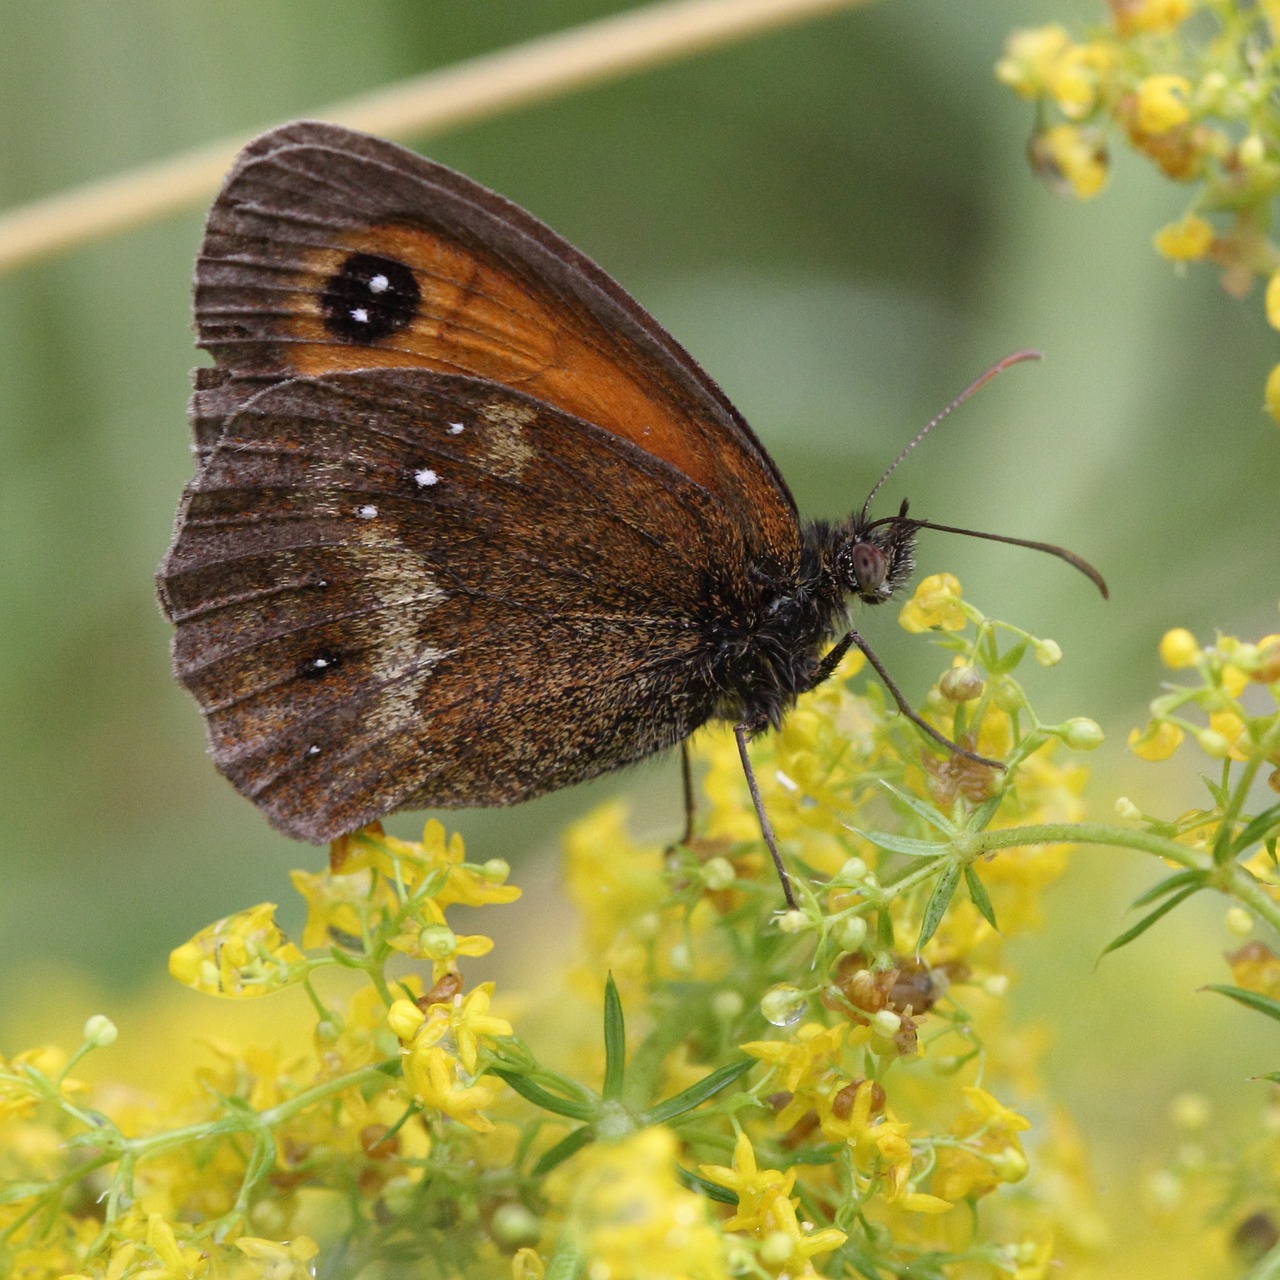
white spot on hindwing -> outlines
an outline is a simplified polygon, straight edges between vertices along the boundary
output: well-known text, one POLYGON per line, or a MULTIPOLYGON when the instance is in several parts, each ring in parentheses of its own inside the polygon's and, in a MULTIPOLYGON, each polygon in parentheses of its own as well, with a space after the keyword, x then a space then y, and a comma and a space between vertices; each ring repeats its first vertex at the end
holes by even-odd
POLYGON ((449 434, 454 435, 461 434, 465 429, 465 424, 460 422, 450 422, 447 428, 449 434))
POLYGON ((414 472, 414 479, 416 484, 420 487, 428 487, 433 486, 439 482, 439 474, 434 470, 428 467, 422 467, 414 472))
POLYGON ((355 513, 358 517, 365 520, 371 520, 376 518, 378 514, 378 508, 372 504, 366 504, 356 508, 355 513))
POLYGON ((357 323, 366 325, 369 321, 369 314, 367 308, 352 308, 350 312, 351 319, 357 323))

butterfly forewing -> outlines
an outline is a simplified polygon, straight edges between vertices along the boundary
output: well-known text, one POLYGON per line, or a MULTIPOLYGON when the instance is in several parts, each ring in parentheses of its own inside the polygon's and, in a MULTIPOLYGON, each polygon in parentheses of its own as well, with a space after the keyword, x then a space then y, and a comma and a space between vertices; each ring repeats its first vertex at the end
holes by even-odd
POLYGON ((794 504, 778 470, 725 396, 682 348, 602 271, 525 211, 461 176, 391 144, 330 125, 302 122, 265 134, 242 153, 211 212, 196 274, 196 315, 200 340, 232 379, 201 377, 192 407, 199 448, 209 449, 227 415, 273 379, 374 367, 414 367, 475 376, 524 392, 636 445, 718 494, 753 542, 776 556, 795 558, 798 542, 794 504))
POLYGON ((735 524, 721 502, 670 465, 620 438, 529 397, 472 378, 383 368, 286 381, 261 391, 228 418, 186 494, 173 547, 161 569, 161 600, 176 625, 175 669, 204 709, 215 762, 282 830, 313 840, 327 839, 398 807, 509 803, 615 768, 680 740, 713 711, 716 698, 705 616, 715 600, 751 598, 751 585, 736 581, 735 524))

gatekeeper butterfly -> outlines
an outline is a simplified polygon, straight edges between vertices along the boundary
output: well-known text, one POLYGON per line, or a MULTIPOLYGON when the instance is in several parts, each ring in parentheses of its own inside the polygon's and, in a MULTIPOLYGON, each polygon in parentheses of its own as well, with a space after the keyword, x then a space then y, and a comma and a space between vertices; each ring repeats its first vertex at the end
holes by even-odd
POLYGON ((392 144, 327 123, 296 122, 263 134, 240 153, 210 211, 194 277, 197 338, 216 365, 195 370, 191 414, 199 470, 185 493, 158 580, 162 608, 175 626, 173 668, 203 710, 214 764, 286 834, 323 843, 400 808, 507 805, 596 776, 678 744, 713 716, 732 722, 771 852, 777 852, 747 759, 747 735, 777 723, 799 695, 827 678, 857 636, 845 623, 846 600, 888 601, 912 570, 917 521, 905 513, 871 521, 865 507, 841 524, 801 523, 785 479, 749 426, 699 364, 607 274, 524 210, 458 174, 392 144))

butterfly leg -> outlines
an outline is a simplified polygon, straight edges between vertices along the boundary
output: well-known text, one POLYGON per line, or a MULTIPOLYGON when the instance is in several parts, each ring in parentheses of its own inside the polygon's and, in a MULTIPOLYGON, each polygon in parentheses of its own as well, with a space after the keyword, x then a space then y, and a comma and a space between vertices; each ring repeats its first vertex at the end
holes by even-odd
POLYGON ((850 647, 855 646, 864 654, 888 690, 901 713, 920 729, 950 752, 979 764, 1003 770, 1003 764, 972 752, 947 738, 924 720, 910 707, 904 696, 875 653, 856 630, 850 630, 823 658, 808 688, 812 688, 829 678, 850 647))
POLYGON ((747 737, 754 727, 743 722, 733 726, 740 758, 763 835, 782 885, 788 908, 796 911, 798 907, 792 888, 790 877, 784 865, 777 847, 775 835, 763 803, 756 777, 749 758, 747 737))
POLYGON ((696 801, 694 793, 691 760, 688 739, 681 741, 680 748, 684 804, 686 821, 680 843, 688 847, 693 840, 696 812, 696 801))

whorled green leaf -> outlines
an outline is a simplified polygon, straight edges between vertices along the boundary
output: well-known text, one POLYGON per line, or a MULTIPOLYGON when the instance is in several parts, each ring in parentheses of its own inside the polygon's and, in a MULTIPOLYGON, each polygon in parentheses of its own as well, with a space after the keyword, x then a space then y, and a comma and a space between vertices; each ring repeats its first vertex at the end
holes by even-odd
POLYGON ((967 864, 964 868, 964 875, 970 898, 974 905, 983 917, 998 932, 999 928, 991 901, 983 884, 973 864, 967 864))
POLYGON ((939 877, 925 909, 916 946, 917 951, 922 950, 935 932, 954 894, 961 876, 960 866, 953 862, 944 868, 939 877))
POLYGON ((755 1059, 746 1058, 719 1068, 686 1089, 645 1111, 643 1118, 648 1124, 664 1124, 690 1111, 744 1075, 756 1064, 755 1059))
POLYGON ((1146 916, 1107 944, 1102 953, 1104 955, 1121 948, 1134 940, 1151 927, 1162 917, 1188 898, 1200 890, 1201 885, 1197 883, 1188 886, 1167 899, 1146 916))
POLYGON ((1280 1022, 1280 1000, 1254 991, 1227 984, 1209 984, 1199 989, 1224 995, 1247 1007, 1276 1020, 1280 1022))
POLYGON ((738 1205, 740 1197, 732 1190, 710 1181, 676 1164, 677 1178, 689 1189, 697 1192, 716 1202, 734 1206, 738 1205))
POLYGON ((593 1117, 597 1109, 596 1104, 585 1099, 571 1098, 550 1092, 525 1075, 496 1066, 489 1069, 490 1073, 497 1076, 528 1101, 551 1113, 582 1121, 593 1117))
POLYGON ((544 1175, 592 1141, 594 1136, 590 1125, 584 1125, 570 1132, 567 1136, 543 1153, 532 1170, 532 1175, 536 1177, 544 1175))
POLYGON ((1247 851, 1250 846, 1280 832, 1280 803, 1277 804, 1257 815, 1239 832, 1232 843, 1232 851, 1236 856, 1247 851))
POLYGON ((1203 885, 1205 881, 1204 873, 1196 870, 1185 870, 1170 875, 1139 895, 1130 905, 1131 910, 1155 901, 1169 893, 1179 890, 1189 885, 1203 885))
POLYGON ((621 1095, 624 1081, 626 1040, 625 1035, 625 1022, 619 994, 611 972, 607 979, 604 997, 604 1032, 605 1066, 602 1095, 605 1100, 617 1100, 621 1095))
POLYGON ((949 818, 932 805, 882 780, 880 785, 930 825, 950 836, 955 834, 956 828, 949 818))
POLYGON ((867 831, 850 827, 849 829, 883 850, 912 857, 935 857, 943 855, 951 851, 952 847, 948 842, 939 842, 916 839, 879 831, 867 831))

